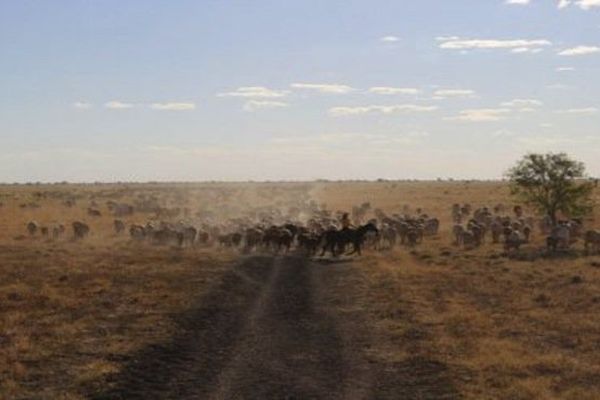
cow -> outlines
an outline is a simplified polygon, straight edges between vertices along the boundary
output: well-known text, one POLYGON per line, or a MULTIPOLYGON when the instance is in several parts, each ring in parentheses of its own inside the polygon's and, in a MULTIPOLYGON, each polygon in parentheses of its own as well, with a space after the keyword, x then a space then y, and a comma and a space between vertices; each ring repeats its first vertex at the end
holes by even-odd
POLYGON ((89 235, 90 229, 88 225, 84 223, 79 221, 76 221, 72 223, 72 226, 74 235, 74 239, 78 240, 84 238, 89 235))
POLYGON ((454 238, 455 238, 454 244, 458 246, 459 246, 464 243, 463 242, 464 235, 465 231, 465 228, 461 225, 457 224, 453 226, 453 230, 452 230, 454 238))
POLYGON ((89 216, 96 217, 101 217, 102 215, 100 211, 96 209, 92 208, 88 208, 87 212, 89 216))
POLYGON ((507 237, 505 243, 505 248, 508 252, 512 249, 513 249, 518 251, 523 243, 526 241, 524 236, 521 232, 517 230, 513 230, 507 237))
POLYGON ((37 232, 39 228, 39 224, 37 222, 33 221, 32 221, 27 224, 27 230, 30 236, 34 236, 37 232))
POLYGON ((550 236, 556 239, 557 245, 558 248, 567 249, 570 247, 571 241, 571 230, 567 224, 561 224, 553 228, 552 232, 550 236))
POLYGON ((63 235, 63 234, 66 230, 65 226, 63 224, 59 224, 52 227, 52 235, 53 239, 57 239, 61 236, 63 235))
POLYGON ((490 231, 492 235, 492 240, 494 244, 496 244, 500 242, 500 238, 502 235, 504 231, 504 227, 501 223, 500 221, 496 220, 491 224, 490 229, 490 231))
POLYGON ((395 228, 389 225, 385 224, 381 229, 380 240, 380 244, 381 246, 385 245, 387 249, 388 248, 393 248, 396 244, 398 234, 395 228))
POLYGON ((113 224, 115 232, 118 235, 125 231, 126 227, 125 223, 122 220, 116 219, 113 224))
POLYGON ((130 226, 129 232, 132 239, 140 241, 145 239, 146 237, 146 228, 143 226, 134 224, 130 226))
POLYGON ((440 225, 440 221, 436 218, 426 219, 424 226, 424 234, 430 236, 437 235, 439 230, 440 225))
POLYGON ((590 230, 586 232, 584 237, 585 241, 585 250, 588 254, 591 251, 591 252, 596 253, 600 250, 600 231, 598 230, 590 230))
POLYGON ((181 245, 186 245, 193 246, 196 240, 197 234, 198 233, 197 229, 191 226, 187 226, 182 228, 180 232, 182 235, 182 241, 181 245))

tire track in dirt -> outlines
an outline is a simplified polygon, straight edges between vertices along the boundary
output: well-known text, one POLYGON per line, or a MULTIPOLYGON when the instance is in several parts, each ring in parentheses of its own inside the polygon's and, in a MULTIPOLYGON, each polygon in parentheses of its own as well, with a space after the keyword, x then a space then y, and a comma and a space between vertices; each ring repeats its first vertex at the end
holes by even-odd
POLYGON ((177 318, 180 333, 167 343, 150 346, 129 357, 123 370, 117 375, 109 378, 110 389, 92 394, 89 398, 98 400, 119 399, 183 399, 206 398, 218 382, 219 373, 224 366, 234 355, 235 348, 245 327, 247 316, 251 311, 256 298, 270 283, 274 275, 273 261, 272 257, 252 257, 242 261, 226 274, 219 285, 198 301, 198 307, 177 318))
POLYGON ((347 383, 344 399, 387 399, 391 400, 404 399, 427 399, 446 400, 463 398, 454 385, 452 367, 437 358, 435 346, 430 340, 432 334, 426 325, 421 323, 411 306, 403 298, 404 294, 402 283, 389 276, 375 274, 377 280, 373 281, 373 273, 368 270, 374 267, 373 262, 357 260, 339 261, 316 269, 317 277, 315 281, 320 282, 320 302, 336 320, 336 326, 344 342, 344 347, 354 353, 347 383), (391 323, 397 326, 404 326, 404 331, 399 337, 397 328, 392 331, 380 327, 383 321, 383 327, 391 323), (386 298, 396 297, 399 307, 390 309, 386 298), (381 302, 369 299, 372 295, 383 298, 381 302))
POLYGON ((223 373, 218 389, 210 399, 328 399, 341 398, 341 384, 346 378, 348 360, 333 320, 315 308, 313 268, 304 257, 286 257, 276 261, 277 265, 276 278, 253 316, 244 340, 241 344, 238 355, 223 373))
MULTIPOLYGON (((457 398, 450 382, 445 379, 446 366, 436 361, 415 356, 401 363, 374 363, 363 354, 372 339, 359 313, 349 322, 330 313, 325 305, 327 287, 323 284, 329 274, 345 274, 347 270, 316 264, 301 256, 267 257, 247 257, 226 275, 221 284, 199 302, 199 308, 181 317, 180 324, 182 333, 168 343, 147 348, 132 358, 121 373, 114 377, 112 389, 90 397, 97 400, 116 399, 303 399, 450 399, 457 398)), ((353 288, 342 288, 350 293, 353 288)))

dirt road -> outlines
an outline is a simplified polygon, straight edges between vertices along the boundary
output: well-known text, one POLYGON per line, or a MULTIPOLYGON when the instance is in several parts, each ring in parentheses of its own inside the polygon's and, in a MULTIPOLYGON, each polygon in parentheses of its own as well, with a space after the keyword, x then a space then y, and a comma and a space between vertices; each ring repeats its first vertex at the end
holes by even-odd
MULTIPOLYGON (((345 273, 343 265, 326 265, 314 263, 301 256, 270 257, 266 256, 251 256, 240 261, 214 290, 198 301, 198 308, 178 318, 181 333, 169 343, 147 348, 128 361, 124 370, 112 380, 110 390, 90 396, 95 399, 374 399, 459 399, 447 374, 447 367, 440 362, 416 355, 401 362, 387 363, 375 362, 366 355, 371 339, 367 316, 364 321, 355 315, 352 320, 332 313, 326 305, 330 288, 324 284, 331 274, 345 273)), ((349 297, 353 288, 347 288, 349 297)))

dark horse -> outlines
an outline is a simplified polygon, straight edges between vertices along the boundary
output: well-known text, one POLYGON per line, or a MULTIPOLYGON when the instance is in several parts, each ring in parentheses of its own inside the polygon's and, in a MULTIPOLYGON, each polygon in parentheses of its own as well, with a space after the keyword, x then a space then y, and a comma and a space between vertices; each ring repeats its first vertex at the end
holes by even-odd
POLYGON ((374 232, 378 235, 379 231, 373 223, 369 223, 356 228, 345 228, 340 230, 334 229, 329 230, 324 233, 324 243, 321 256, 324 256, 327 251, 331 252, 333 256, 344 252, 348 244, 353 244, 353 249, 349 254, 359 253, 357 254, 361 255, 361 247, 365 239, 366 234, 369 232, 374 232))

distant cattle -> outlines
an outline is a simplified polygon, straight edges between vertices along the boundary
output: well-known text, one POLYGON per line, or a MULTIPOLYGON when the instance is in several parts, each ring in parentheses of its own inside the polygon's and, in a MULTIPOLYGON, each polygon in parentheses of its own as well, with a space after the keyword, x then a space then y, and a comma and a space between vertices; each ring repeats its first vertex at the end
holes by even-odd
POLYGON ((585 248, 586 252, 591 252, 589 251, 596 253, 600 251, 600 231, 598 230, 590 230, 585 233, 584 239, 585 237, 585 248))
POLYGON ((519 250, 521 246, 522 245, 526 242, 525 237, 521 232, 517 230, 513 230, 507 237, 505 243, 505 248, 508 252, 512 249, 517 250, 519 250))
POLYGON ((113 221, 113 226, 116 234, 120 234, 125 231, 126 227, 125 223, 121 220, 117 219, 113 221))
POLYGON ((131 205, 123 203, 108 202, 107 205, 108 208, 112 213, 115 217, 120 217, 129 216, 133 214, 134 214, 134 207, 131 205))
POLYGON ((144 226, 138 225, 131 225, 129 232, 132 239, 137 240, 144 240, 146 236, 146 230, 144 226))
POLYGON ((32 221, 27 224, 27 230, 30 236, 34 236, 37 232, 39 228, 39 224, 37 222, 33 221, 32 221))
POLYGON ((57 239, 61 236, 62 236, 66 229, 64 225, 62 224, 57 224, 52 227, 52 235, 53 239, 57 239))
POLYGON ((197 229, 193 227, 189 226, 182 228, 180 232, 181 236, 181 241, 180 245, 190 245, 190 246, 194 245, 196 239, 197 233, 197 229))
POLYGON ((88 236, 90 231, 90 229, 88 225, 82 222, 78 221, 72 223, 73 233, 76 240, 82 239, 88 236))
POLYGON ((101 217, 102 215, 102 214, 99 210, 92 208, 88 208, 87 212, 89 216, 96 217, 101 217))

